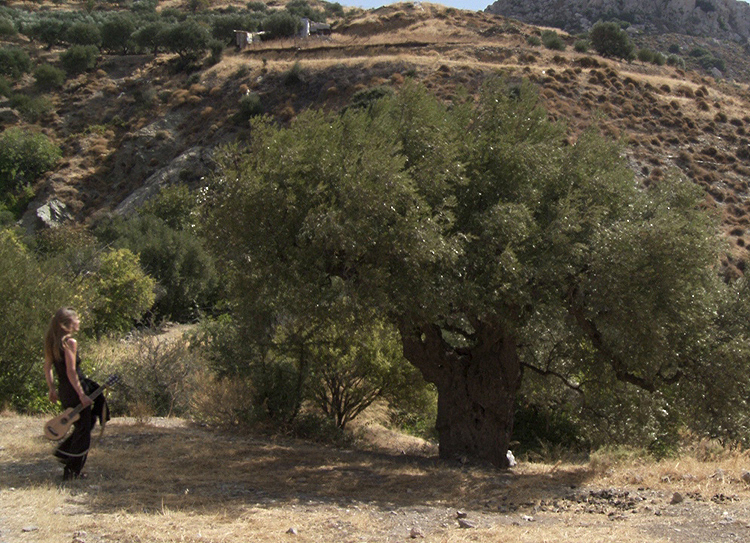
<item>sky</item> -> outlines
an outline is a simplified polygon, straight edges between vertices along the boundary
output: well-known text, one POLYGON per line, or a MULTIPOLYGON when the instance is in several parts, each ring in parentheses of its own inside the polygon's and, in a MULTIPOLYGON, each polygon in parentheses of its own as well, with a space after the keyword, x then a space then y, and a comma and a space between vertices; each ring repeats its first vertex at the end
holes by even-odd
MULTIPOLYGON (((482 11, 495 1, 493 0, 426 0, 431 3, 440 4, 451 7, 462 9, 478 11, 482 11)), ((337 0, 341 5, 346 6, 360 7, 368 9, 390 4, 395 2, 392 0, 337 0)))

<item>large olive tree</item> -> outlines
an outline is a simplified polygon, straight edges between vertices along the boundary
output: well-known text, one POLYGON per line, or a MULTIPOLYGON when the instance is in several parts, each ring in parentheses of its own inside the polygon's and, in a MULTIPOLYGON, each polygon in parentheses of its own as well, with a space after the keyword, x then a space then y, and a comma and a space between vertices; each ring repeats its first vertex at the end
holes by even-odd
POLYGON ((438 389, 437 429, 443 458, 470 457, 504 467, 513 426, 514 403, 525 369, 559 377, 574 387, 599 375, 649 391, 674 385, 694 368, 712 364, 705 339, 712 329, 717 256, 716 225, 700 205, 702 193, 690 183, 673 180, 656 183, 647 190, 639 187, 616 145, 606 141, 593 130, 573 138, 562 124, 551 122, 527 84, 511 88, 494 81, 486 86, 479 101, 444 105, 416 85, 407 85, 396 97, 387 97, 363 109, 350 109, 339 115, 307 112, 285 129, 264 120, 254 121, 249 149, 227 149, 209 198, 211 213, 206 233, 223 256, 234 279, 237 307, 251 328, 270 328, 289 319, 314 324, 374 313, 399 327, 404 356, 438 389))

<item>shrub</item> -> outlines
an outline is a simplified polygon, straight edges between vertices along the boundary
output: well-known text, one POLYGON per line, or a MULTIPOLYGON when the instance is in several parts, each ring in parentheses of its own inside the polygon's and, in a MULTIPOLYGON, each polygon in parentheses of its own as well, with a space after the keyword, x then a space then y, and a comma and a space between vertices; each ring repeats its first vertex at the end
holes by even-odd
POLYGON ((60 54, 60 62, 66 72, 70 75, 76 75, 93 69, 96 65, 99 52, 98 48, 93 45, 74 45, 60 54))
POLYGON ((685 60, 680 56, 675 54, 671 54, 666 58, 666 63, 671 66, 681 69, 685 69, 685 60))
POLYGON ((590 42, 586 39, 580 39, 575 41, 574 45, 574 49, 575 51, 581 53, 587 53, 590 47, 590 42))
POLYGON ((129 330, 137 320, 141 319, 147 310, 151 308, 155 298, 154 291, 155 281, 144 272, 140 265, 139 257, 127 249, 114 249, 106 252, 100 256, 96 273, 87 278, 86 294, 94 321, 93 328, 97 335, 112 332, 121 332, 129 330))
POLYGON ((61 150, 44 135, 30 132, 17 128, 11 128, 4 131, 0 136, 0 194, 17 190, 24 184, 32 182, 44 173, 52 168, 61 156, 61 150))
POLYGON ((542 41, 540 37, 535 35, 528 35, 526 39, 527 44, 531 46, 538 46, 542 45, 542 41))
POLYGON ((211 53, 210 56, 210 64, 213 65, 218 64, 221 60, 224 50, 225 45, 223 41, 215 39, 209 41, 208 46, 211 53))
POLYGON ((565 44, 561 37, 555 31, 549 30, 544 30, 541 35, 541 40, 545 47, 548 49, 561 51, 565 49, 565 44))
POLYGON ((266 12, 268 8, 265 2, 259 1, 251 1, 246 4, 247 10, 254 12, 266 12))
POLYGON ((6 38, 11 38, 15 36, 17 32, 15 27, 12 21, 4 17, 0 17, 0 36, 6 38))
POLYGON ((65 81, 65 71, 45 63, 38 66, 34 71, 35 85, 41 90, 48 91, 62 87, 65 81))
POLYGON ((642 48, 637 51, 637 56, 638 60, 642 62, 649 63, 653 62, 655 55, 654 51, 646 48, 642 48))
POLYGON ((659 52, 654 53, 654 57, 651 62, 656 65, 661 66, 663 66, 666 62, 666 58, 663 53, 659 52))
POLYGON ((27 53, 23 49, 16 47, 4 47, 0 49, 0 75, 6 76, 14 79, 18 79, 24 74, 29 72, 31 68, 31 61, 27 53))
POLYGON ((4 300, 0 307, 0 347, 2 351, 3 362, 0 366, 0 404, 24 411, 33 409, 33 405, 50 405, 46 400, 46 388, 40 367, 42 339, 52 313, 70 297, 69 287, 36 260, 34 256, 21 242, 17 235, 7 229, 0 229, 0 296, 4 300))
POLYGON ((212 308, 218 284, 213 258, 208 254, 200 240, 192 230, 173 229, 163 219, 145 213, 129 219, 116 219, 98 228, 96 234, 101 241, 115 247, 125 248, 137 254, 142 268, 157 281, 155 298, 152 310, 157 317, 182 322, 193 321, 201 312, 212 308))
POLYGON ((613 22, 597 22, 590 31, 589 36, 592 46, 600 55, 610 57, 617 57, 627 59, 632 56, 634 47, 626 31, 622 29, 619 25, 613 22))
POLYGON ((122 384, 111 392, 111 400, 113 413, 145 418, 151 416, 183 416, 189 413, 192 402, 192 395, 198 387, 199 376, 205 373, 205 365, 197 349, 191 349, 187 339, 183 337, 167 337, 154 328, 147 328, 133 334, 124 347, 120 345, 117 349, 119 355, 102 357, 100 371, 119 374, 122 384))
POLYGON ((237 115, 237 119, 239 122, 243 122, 255 116, 263 114, 263 106, 260 97, 257 93, 249 93, 241 97, 239 103, 239 111, 237 115))
POLYGON ((49 98, 42 96, 33 97, 26 94, 17 93, 10 97, 10 105, 19 112, 24 120, 31 123, 35 123, 53 111, 53 105, 49 98))
POLYGON ((697 61, 698 63, 703 69, 708 70, 715 68, 723 72, 726 70, 726 65, 724 60, 720 58, 714 57, 710 55, 706 55, 698 58, 697 61))

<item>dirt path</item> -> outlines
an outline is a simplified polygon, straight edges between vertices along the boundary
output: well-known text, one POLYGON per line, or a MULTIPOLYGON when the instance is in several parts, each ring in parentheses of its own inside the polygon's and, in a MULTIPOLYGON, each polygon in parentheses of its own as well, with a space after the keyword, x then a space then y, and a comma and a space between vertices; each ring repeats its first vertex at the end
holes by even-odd
POLYGON ((213 432, 181 421, 154 420, 144 425, 121 419, 114 420, 89 457, 87 480, 61 485, 60 469, 50 457, 51 447, 40 435, 42 418, 0 416, 0 543, 41 542, 72 543, 157 541, 218 542, 274 541, 315 542, 394 542, 414 539, 441 542, 488 541, 590 541, 709 542, 750 540, 750 493, 741 479, 743 456, 721 464, 688 464, 679 461, 668 464, 595 469, 590 466, 523 464, 507 472, 443 463, 434 458, 392 453, 342 450, 306 443, 268 440, 232 433, 213 432))

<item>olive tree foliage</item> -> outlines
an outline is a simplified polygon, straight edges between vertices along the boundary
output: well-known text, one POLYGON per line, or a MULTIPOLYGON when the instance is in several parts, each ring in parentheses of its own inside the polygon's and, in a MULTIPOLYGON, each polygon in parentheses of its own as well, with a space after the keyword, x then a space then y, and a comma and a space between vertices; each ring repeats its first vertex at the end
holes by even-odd
POLYGON ((715 366, 719 337, 713 317, 717 304, 717 230, 714 218, 702 209, 700 188, 678 179, 667 179, 646 190, 639 188, 618 147, 590 129, 570 145, 564 125, 550 121, 528 84, 511 90, 497 81, 487 84, 478 103, 445 105, 417 86, 408 86, 393 98, 384 98, 365 110, 349 110, 339 116, 317 112, 304 113, 289 128, 278 128, 263 120, 253 120, 253 139, 246 151, 227 151, 211 193, 207 234, 232 270, 237 304, 247 322, 260 329, 282 316, 312 325, 363 314, 379 315, 398 328, 404 355, 438 390, 437 428, 442 457, 470 456, 503 467, 512 433, 516 398, 526 372, 563 378, 570 386, 598 391, 609 382, 655 394, 690 384, 698 368, 715 366))

